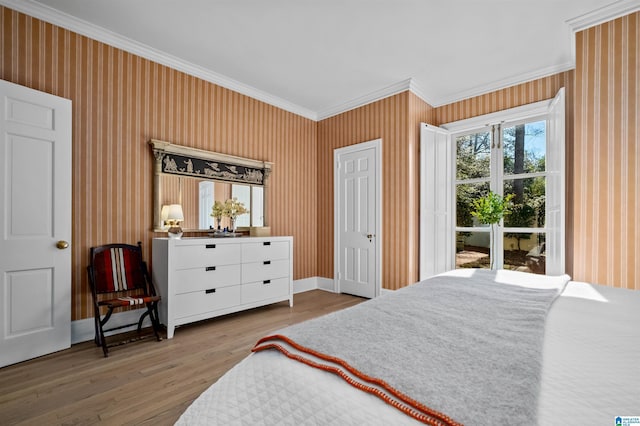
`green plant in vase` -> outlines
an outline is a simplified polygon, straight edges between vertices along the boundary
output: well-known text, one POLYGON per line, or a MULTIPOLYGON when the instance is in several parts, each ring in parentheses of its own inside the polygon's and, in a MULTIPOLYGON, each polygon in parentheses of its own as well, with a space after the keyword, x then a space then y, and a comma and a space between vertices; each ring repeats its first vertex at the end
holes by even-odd
POLYGON ((480 223, 490 225, 490 269, 495 270, 495 256, 492 254, 496 247, 495 242, 496 228, 500 222, 506 215, 510 214, 511 200, 514 195, 509 193, 505 198, 491 191, 486 195, 473 201, 473 209, 470 214, 477 218, 480 223))

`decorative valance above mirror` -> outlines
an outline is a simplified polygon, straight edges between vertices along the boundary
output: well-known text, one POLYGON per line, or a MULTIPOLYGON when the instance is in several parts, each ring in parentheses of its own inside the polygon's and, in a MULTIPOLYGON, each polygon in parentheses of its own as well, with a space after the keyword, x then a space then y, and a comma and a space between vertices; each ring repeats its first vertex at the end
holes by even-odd
POLYGON ((250 210, 242 219, 240 226, 267 226, 267 220, 265 216, 268 197, 268 180, 273 164, 269 162, 261 161, 182 146, 163 141, 153 139, 148 142, 152 148, 155 159, 154 174, 154 231, 158 232, 167 231, 161 212, 163 205, 181 204, 184 214, 183 230, 187 232, 210 231, 214 223, 210 214, 214 202, 236 197, 250 210))

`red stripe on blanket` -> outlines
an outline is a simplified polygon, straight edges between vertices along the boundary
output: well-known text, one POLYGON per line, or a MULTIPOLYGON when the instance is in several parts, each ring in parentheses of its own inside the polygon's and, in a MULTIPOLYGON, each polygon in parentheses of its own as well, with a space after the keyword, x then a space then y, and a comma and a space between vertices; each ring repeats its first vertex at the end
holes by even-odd
POLYGON ((356 369, 343 360, 339 358, 324 354, 298 344, 287 337, 282 335, 270 335, 259 340, 251 351, 256 352, 268 349, 276 349, 286 356, 315 368, 330 372, 338 375, 351 385, 361 390, 374 395, 413 418, 423 423, 434 426, 464 426, 444 414, 432 409, 413 399, 389 385, 383 380, 369 376, 356 369), (358 378, 384 388, 387 392, 405 403, 405 405, 399 403, 378 389, 358 382, 354 380, 338 368, 317 363, 311 360, 292 353, 276 343, 270 343, 258 346, 270 340, 282 340, 296 349, 324 360, 338 364, 358 378))

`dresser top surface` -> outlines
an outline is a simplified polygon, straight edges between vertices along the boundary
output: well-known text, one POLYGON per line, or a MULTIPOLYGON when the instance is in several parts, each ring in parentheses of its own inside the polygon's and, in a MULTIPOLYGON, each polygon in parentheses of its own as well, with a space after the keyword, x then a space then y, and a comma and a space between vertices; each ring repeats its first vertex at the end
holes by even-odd
POLYGON ((172 239, 165 237, 157 238, 153 238, 154 241, 164 241, 176 245, 186 245, 209 244, 238 244, 255 242, 258 243, 262 242, 293 241, 293 236, 280 236, 258 237, 250 237, 245 237, 189 237, 178 239, 172 239))

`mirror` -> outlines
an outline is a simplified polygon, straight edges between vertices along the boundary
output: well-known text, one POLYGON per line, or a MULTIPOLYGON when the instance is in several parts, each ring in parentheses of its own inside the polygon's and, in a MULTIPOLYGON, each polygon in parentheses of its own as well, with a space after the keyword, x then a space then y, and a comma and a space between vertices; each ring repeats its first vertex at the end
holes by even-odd
MULTIPOLYGON (((264 226, 264 191, 262 186, 234 183, 165 174, 159 177, 161 181, 161 205, 182 204, 185 219, 180 226, 186 230, 205 230, 216 229, 218 225, 216 219, 210 216, 214 202, 218 201, 222 202, 235 197, 247 207, 249 213, 239 216, 236 221, 236 226, 242 227, 257 226, 264 226)), ((230 225, 228 218, 224 217, 221 222, 221 229, 230 225)))
MULTIPOLYGON (((267 179, 272 167, 272 163, 232 156, 180 146, 157 140, 150 141, 155 157, 154 184, 154 231, 161 232, 166 230, 161 215, 162 205, 181 204, 184 214, 184 220, 180 226, 187 232, 209 231, 218 227, 217 220, 210 216, 215 201, 223 202, 228 199, 235 197, 249 209, 249 213, 239 216, 236 221, 237 227, 266 226, 267 179)), ((230 226, 229 219, 224 216, 219 226, 222 228, 230 226)))

